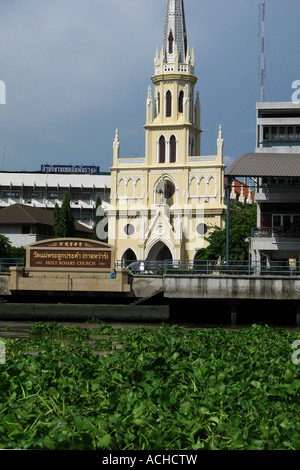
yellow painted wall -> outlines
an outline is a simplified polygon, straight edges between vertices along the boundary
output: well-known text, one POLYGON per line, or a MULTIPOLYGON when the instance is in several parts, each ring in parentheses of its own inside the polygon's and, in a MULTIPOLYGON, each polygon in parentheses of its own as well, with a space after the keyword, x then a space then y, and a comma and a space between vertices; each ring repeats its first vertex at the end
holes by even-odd
POLYGON ((201 156, 200 98, 195 92, 197 78, 194 74, 194 53, 190 56, 188 51, 185 63, 180 65, 175 57, 175 64, 166 64, 163 55, 155 57, 155 72, 152 78, 153 89, 149 86, 146 103, 145 146, 145 158, 120 158, 119 152, 120 144, 118 131, 116 131, 113 154, 113 165, 111 169, 111 204, 107 211, 109 222, 109 238, 108 243, 116 247, 116 260, 121 260, 130 248, 137 259, 149 259, 162 256, 159 247, 167 246, 173 259, 193 259, 198 249, 208 245, 204 239, 206 230, 213 230, 215 226, 222 226, 226 208, 224 202, 224 175, 222 130, 220 126, 217 142, 217 154, 209 156, 201 156), (174 187, 174 194, 167 198, 156 192, 162 180, 174 187), (165 161, 160 163, 160 139, 162 135, 165 140, 165 161), (176 142, 176 162, 171 162, 171 136, 176 142), (167 93, 171 95, 171 115, 167 115, 167 93))

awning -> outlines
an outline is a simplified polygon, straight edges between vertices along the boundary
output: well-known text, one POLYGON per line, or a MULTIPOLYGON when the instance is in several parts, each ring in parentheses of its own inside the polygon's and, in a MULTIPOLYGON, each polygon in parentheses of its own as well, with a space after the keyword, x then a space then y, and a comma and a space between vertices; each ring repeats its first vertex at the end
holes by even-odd
POLYGON ((300 177, 300 153, 247 153, 239 156, 231 165, 225 173, 226 176, 237 177, 247 177, 251 178, 260 177, 300 177))

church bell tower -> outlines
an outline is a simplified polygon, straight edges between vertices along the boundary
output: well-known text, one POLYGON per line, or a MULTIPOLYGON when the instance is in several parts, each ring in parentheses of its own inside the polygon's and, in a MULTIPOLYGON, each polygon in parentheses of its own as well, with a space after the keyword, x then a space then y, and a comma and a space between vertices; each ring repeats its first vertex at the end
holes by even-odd
POLYGON ((188 44, 183 0, 167 0, 163 39, 160 55, 157 50, 154 65, 154 73, 152 80, 154 87, 154 98, 151 94, 151 88, 149 88, 147 101, 146 144, 146 155, 148 164, 167 163, 188 164, 188 156, 200 155, 200 138, 201 134, 200 123, 200 105, 199 94, 195 94, 195 87, 197 80, 194 71, 195 67, 194 50, 190 51, 188 44), (147 135, 151 134, 152 138, 147 135))
POLYGON ((135 260, 193 260, 198 250, 207 245, 205 237, 216 226, 223 227, 223 217, 225 213, 224 196, 223 136, 221 125, 218 132, 217 154, 210 156, 201 156, 200 98, 195 89, 196 83, 194 51, 190 49, 188 42, 183 0, 167 0, 162 45, 156 52, 152 85, 148 87, 146 102, 145 145, 145 156, 141 158, 120 158, 120 142, 121 130, 116 130, 113 146, 113 165, 111 169, 111 201, 107 211, 108 219, 108 242, 116 247, 116 259, 126 264, 135 260))

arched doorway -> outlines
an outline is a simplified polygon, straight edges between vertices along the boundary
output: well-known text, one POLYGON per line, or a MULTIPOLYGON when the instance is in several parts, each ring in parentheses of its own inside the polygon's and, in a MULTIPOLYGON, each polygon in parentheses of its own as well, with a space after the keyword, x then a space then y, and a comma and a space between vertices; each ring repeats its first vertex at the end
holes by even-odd
POLYGON ((132 262, 137 260, 137 258, 133 250, 129 248, 124 253, 122 257, 122 264, 124 264, 126 266, 132 262))
POLYGON ((152 246, 148 254, 147 259, 153 261, 172 260, 173 258, 172 254, 170 250, 166 244, 160 240, 159 240, 152 246))

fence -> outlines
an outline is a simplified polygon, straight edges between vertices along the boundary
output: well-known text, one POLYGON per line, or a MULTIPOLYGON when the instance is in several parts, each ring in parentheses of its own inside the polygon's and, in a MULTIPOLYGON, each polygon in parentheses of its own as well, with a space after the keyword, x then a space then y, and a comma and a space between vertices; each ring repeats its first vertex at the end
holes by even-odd
POLYGON ((9 268, 12 266, 24 266, 24 259, 14 258, 0 258, 0 274, 9 274, 9 268))
POLYGON ((295 225, 297 226, 283 227, 270 227, 256 228, 252 228, 252 232, 251 236, 255 238, 299 238, 300 236, 300 225, 295 225))
POLYGON ((197 275, 253 275, 261 276, 266 275, 289 276, 300 275, 300 262, 295 260, 285 261, 272 261, 250 262, 250 260, 234 261, 230 261, 227 265, 226 261, 212 260, 200 260, 196 261, 180 260, 169 260, 157 261, 140 260, 136 261, 119 261, 115 264, 120 268, 128 268, 132 274, 149 275, 155 274, 158 275, 172 274, 197 275))

